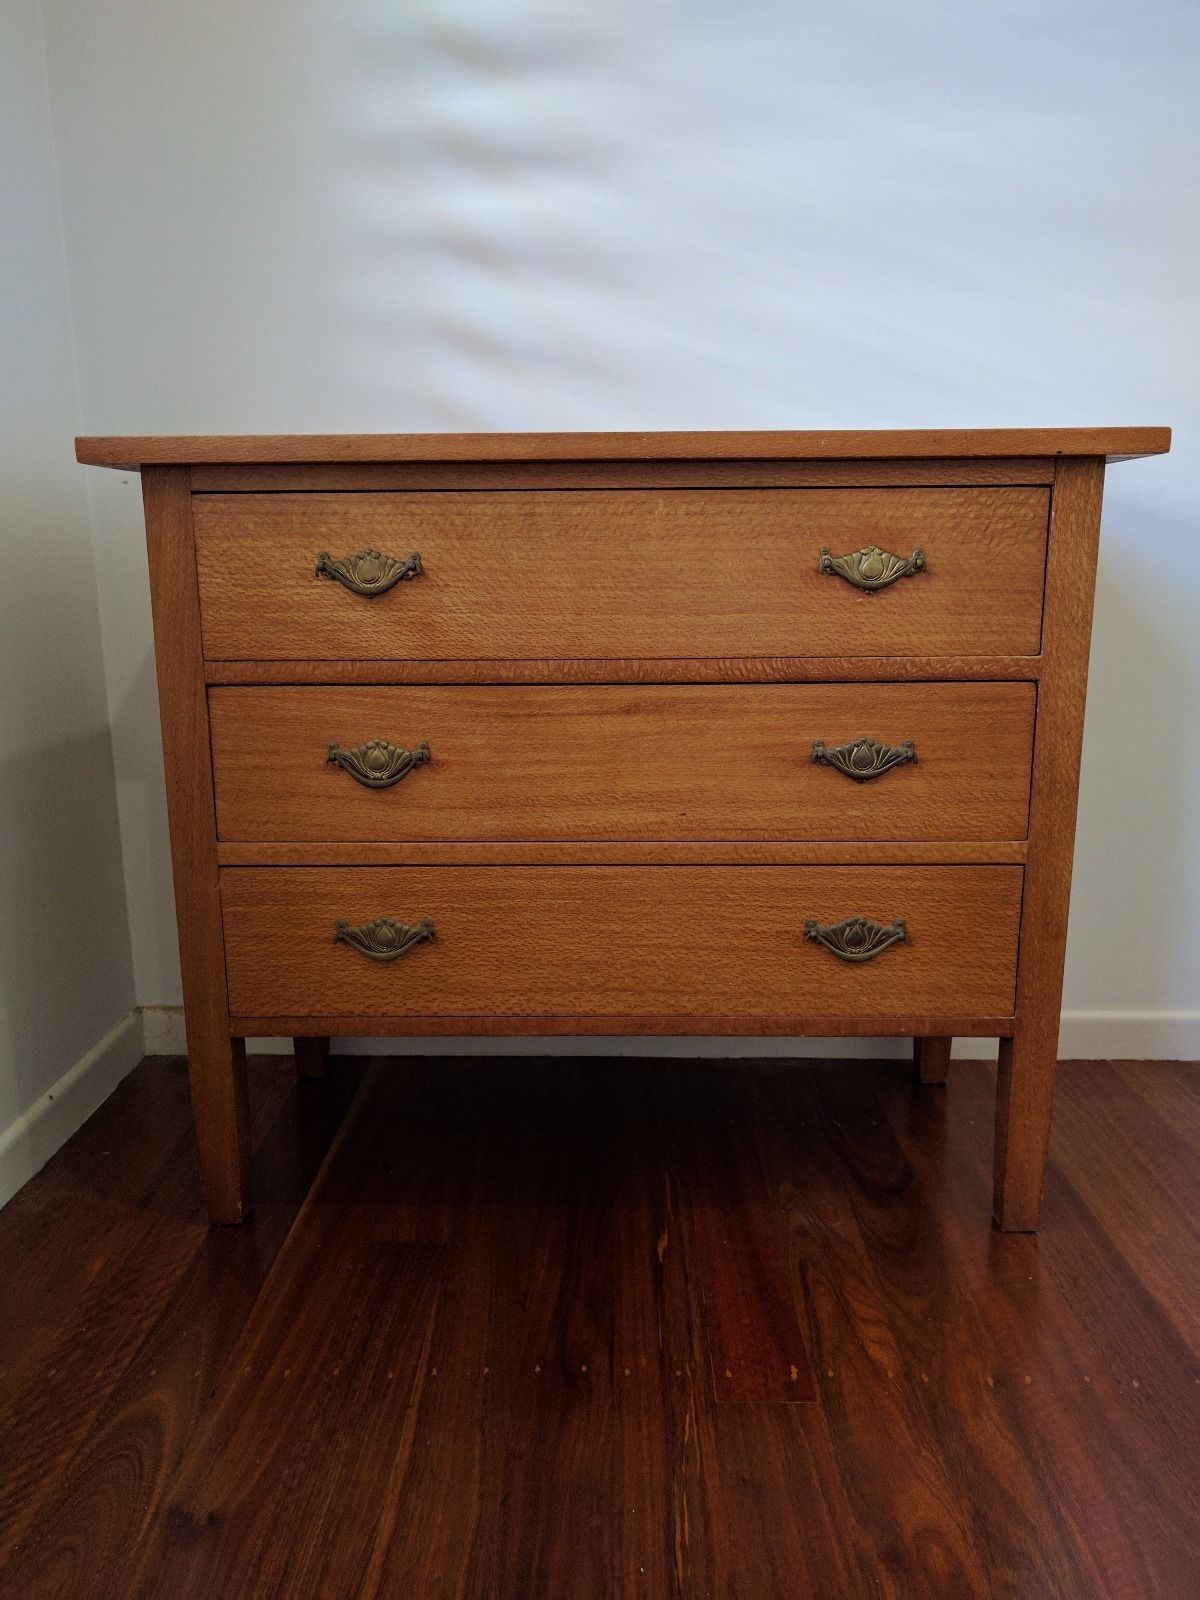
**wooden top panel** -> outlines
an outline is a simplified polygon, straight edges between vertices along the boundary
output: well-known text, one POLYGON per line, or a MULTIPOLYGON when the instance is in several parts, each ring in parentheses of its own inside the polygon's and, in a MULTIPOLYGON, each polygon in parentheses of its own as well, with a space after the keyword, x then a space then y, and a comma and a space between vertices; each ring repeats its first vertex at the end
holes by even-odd
POLYGON ((1119 459, 1167 452, 1171 444, 1169 427, 1119 427, 1113 428, 788 431, 493 433, 80 437, 75 442, 79 462, 136 471, 143 465, 524 461, 796 459, 819 460, 1083 456, 1119 459))

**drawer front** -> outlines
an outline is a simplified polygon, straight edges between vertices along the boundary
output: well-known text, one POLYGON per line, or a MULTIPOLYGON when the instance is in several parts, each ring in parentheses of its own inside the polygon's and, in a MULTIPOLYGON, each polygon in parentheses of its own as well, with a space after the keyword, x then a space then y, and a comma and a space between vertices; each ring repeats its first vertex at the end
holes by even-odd
POLYGON ((211 659, 396 659, 417 660, 1032 654, 1039 648, 1049 492, 1041 487, 939 489, 595 491, 195 495, 193 502, 205 653, 211 659), (821 566, 822 549, 837 559, 869 545, 906 560, 920 549, 924 567, 873 593, 821 566), (336 566, 367 550, 402 562, 419 554, 421 572, 369 596, 345 586, 380 579, 380 564, 336 566))
MULTIPOLYGON (((1019 867, 661 867, 228 868, 221 875, 230 1012, 239 1017, 376 1016, 797 1017, 932 1015, 1008 1016, 1013 1010, 1022 871, 1019 867), (852 917, 865 917, 887 930, 903 918, 906 935, 866 961, 850 962, 831 952, 818 934, 852 917), (395 949, 404 936, 377 926, 383 916, 417 931, 430 918, 435 937, 420 938, 395 960, 372 959, 354 941, 395 949)), ((851 931, 849 949, 862 948, 851 931)))
POLYGON ((1026 836, 1035 691, 1029 683, 921 684, 218 688, 209 692, 219 834, 228 841, 321 842, 568 840, 825 840, 1019 840, 1026 836))

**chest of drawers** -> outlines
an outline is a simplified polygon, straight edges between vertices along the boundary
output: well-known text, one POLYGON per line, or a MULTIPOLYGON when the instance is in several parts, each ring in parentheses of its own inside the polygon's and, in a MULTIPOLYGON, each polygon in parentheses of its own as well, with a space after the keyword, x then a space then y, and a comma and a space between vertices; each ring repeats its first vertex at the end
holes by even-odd
POLYGON ((911 1035, 922 1080, 944 1080, 954 1035, 999 1036, 995 1211, 1001 1227, 1031 1230, 1038 1217, 1051 1110, 1096 550, 1105 459, 1166 450, 1165 428, 949 432, 133 438, 78 440, 80 461, 142 471, 193 1103, 206 1201, 214 1221, 239 1221, 248 1207, 244 1038, 290 1033, 303 1063, 318 1064, 328 1035, 470 1034, 911 1035))

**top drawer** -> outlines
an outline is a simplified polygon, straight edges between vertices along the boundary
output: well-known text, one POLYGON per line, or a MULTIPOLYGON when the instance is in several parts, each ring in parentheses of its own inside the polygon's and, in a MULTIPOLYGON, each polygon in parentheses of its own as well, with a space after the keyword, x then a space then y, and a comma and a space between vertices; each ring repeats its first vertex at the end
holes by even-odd
MULTIPOLYGON (((205 655, 210 659, 310 659, 411 660, 1036 654, 1039 648, 1049 492, 1041 487, 951 488, 198 494, 193 499, 205 655), (378 593, 362 595, 317 568, 323 553, 336 561, 369 550, 402 561, 417 552, 421 573, 378 593), (869 546, 905 560, 922 551, 921 569, 871 593, 820 565, 823 549, 838 558, 869 546)), ((867 559, 864 576, 873 578, 883 558, 867 559)), ((366 563, 358 575, 372 580, 379 563, 366 563)))

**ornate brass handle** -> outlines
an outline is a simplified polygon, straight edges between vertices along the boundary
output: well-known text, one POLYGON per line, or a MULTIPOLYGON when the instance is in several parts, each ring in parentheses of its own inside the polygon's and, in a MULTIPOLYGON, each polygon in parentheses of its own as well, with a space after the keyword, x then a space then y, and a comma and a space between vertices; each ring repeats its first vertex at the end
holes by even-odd
POLYGON ((411 750, 396 746, 385 740, 375 739, 356 747, 341 747, 332 741, 328 747, 327 762, 337 764, 359 783, 369 788, 384 789, 400 782, 409 772, 431 760, 430 744, 423 740, 411 750))
POLYGON ((834 557, 826 546, 821 548, 818 572, 840 576, 862 591, 872 593, 884 589, 902 577, 911 576, 925 569, 925 555, 921 549, 916 549, 908 559, 895 556, 874 545, 869 545, 846 555, 834 557))
POLYGON ((334 560, 328 552, 319 553, 315 570, 316 576, 325 575, 335 580, 354 593, 369 597, 383 594, 399 582, 412 579, 421 575, 423 571, 420 555, 415 551, 402 560, 369 549, 347 557, 334 560))
POLYGON ((893 944, 907 941, 906 924, 901 918, 889 925, 881 925, 867 918, 854 916, 835 924, 822 926, 815 919, 807 919, 805 925, 805 939, 820 944, 840 959, 855 963, 869 961, 893 944))
POLYGON ((408 925, 385 915, 363 925, 351 925, 345 922, 337 922, 333 943, 345 942, 370 959, 385 962, 392 961, 405 954, 418 943, 432 941, 435 935, 434 923, 428 917, 414 925, 408 925))
POLYGON ((812 758, 813 764, 827 764, 858 782, 866 782, 901 764, 916 763, 917 757, 913 740, 904 740, 900 746, 892 747, 865 737, 840 746, 829 748, 820 740, 814 740, 812 758))

